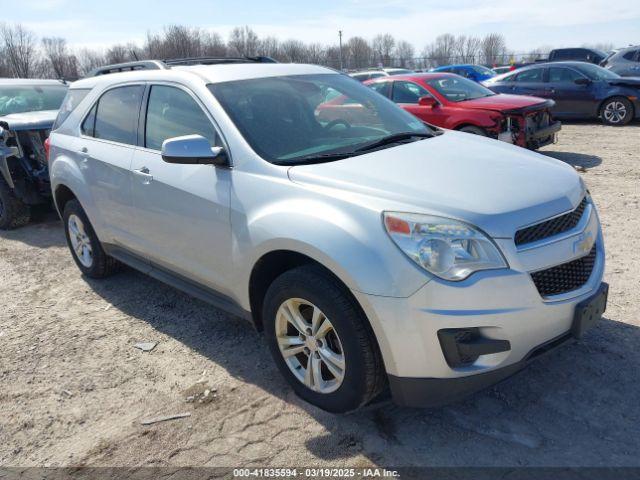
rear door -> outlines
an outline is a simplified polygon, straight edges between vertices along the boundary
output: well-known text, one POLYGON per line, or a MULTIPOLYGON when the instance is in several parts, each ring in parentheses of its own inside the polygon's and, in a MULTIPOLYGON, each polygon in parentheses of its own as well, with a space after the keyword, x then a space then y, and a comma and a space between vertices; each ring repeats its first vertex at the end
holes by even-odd
POLYGON ((223 146, 223 142, 211 117, 202 103, 193 92, 182 86, 174 84, 151 84, 147 93, 141 123, 142 139, 140 147, 135 153, 132 165, 134 215, 136 219, 134 232, 139 242, 137 249, 154 264, 224 293, 229 288, 224 278, 230 263, 231 251, 230 214, 229 210, 230 196, 231 169, 209 165, 185 165, 164 163, 161 154, 163 140, 179 136, 197 134, 207 138, 212 146, 223 146))
POLYGON ((581 85, 574 83, 580 79, 588 79, 583 74, 571 68, 559 66, 557 67, 551 66, 549 69, 548 81, 544 96, 554 100, 556 104, 553 110, 554 114, 565 117, 572 117, 581 118, 592 115, 598 105, 594 95, 592 83, 581 85))
POLYGON ((130 168, 137 141, 137 129, 144 86, 140 84, 131 84, 112 87, 103 93, 82 121, 80 138, 76 145, 78 162, 93 200, 100 227, 105 229, 106 237, 101 238, 103 242, 131 245, 131 229, 135 222, 132 216, 132 206, 130 168))
POLYGON ((545 87, 545 67, 538 67, 525 70, 515 75, 511 88, 511 90, 503 93, 512 93, 520 95, 527 95, 544 97, 545 87))

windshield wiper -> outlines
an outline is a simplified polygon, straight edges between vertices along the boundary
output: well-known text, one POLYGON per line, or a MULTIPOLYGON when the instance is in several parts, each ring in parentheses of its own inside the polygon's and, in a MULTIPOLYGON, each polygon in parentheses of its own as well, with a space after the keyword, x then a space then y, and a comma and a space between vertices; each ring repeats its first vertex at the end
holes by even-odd
POLYGON ((420 132, 403 132, 389 135, 380 139, 365 145, 355 150, 355 152, 362 152, 371 150, 380 147, 387 145, 393 144, 401 141, 410 139, 414 137, 425 138, 430 138, 434 136, 434 133, 428 132, 418 133, 420 132))
POLYGON ((343 152, 340 153, 312 154, 288 159, 273 161, 274 164, 279 165, 291 166, 307 164, 321 163, 344 159, 358 154, 354 152, 343 152))

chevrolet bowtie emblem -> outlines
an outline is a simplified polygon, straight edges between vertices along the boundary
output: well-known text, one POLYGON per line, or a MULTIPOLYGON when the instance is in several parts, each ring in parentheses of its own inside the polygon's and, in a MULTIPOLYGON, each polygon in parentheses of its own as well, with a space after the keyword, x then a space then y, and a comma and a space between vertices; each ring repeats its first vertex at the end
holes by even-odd
POLYGON ((580 235, 578 239, 573 244, 573 253, 587 253, 593 248, 594 240, 592 232, 585 232, 580 235))

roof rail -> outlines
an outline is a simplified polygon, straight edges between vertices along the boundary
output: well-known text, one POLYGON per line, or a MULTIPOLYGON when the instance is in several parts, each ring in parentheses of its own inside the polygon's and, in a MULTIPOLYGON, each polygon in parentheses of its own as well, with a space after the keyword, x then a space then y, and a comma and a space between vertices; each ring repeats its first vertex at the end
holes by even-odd
POLYGON ((206 65, 242 63, 277 63, 277 61, 267 56, 245 56, 241 57, 194 57, 190 58, 168 59, 162 61, 168 66, 206 65))
POLYGON ((266 56, 257 56, 253 57, 198 57, 160 60, 151 60, 135 61, 109 65, 98 67, 90 71, 85 77, 89 77, 129 71, 142 70, 164 70, 175 66, 202 65, 232 64, 237 63, 277 63, 276 60, 266 56))
POLYGON ((146 60, 144 61, 135 61, 109 65, 98 67, 90 71, 85 77, 90 77, 122 72, 140 70, 160 70, 170 68, 161 61, 155 60, 146 60))

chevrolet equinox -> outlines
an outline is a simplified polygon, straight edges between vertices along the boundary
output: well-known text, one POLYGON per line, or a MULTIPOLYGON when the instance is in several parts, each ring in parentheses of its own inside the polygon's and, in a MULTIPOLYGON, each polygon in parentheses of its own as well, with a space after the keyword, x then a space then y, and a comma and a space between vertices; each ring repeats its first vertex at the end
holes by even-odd
POLYGON ((579 174, 562 162, 492 139, 429 127, 375 91, 333 70, 308 64, 235 64, 174 66, 94 76, 74 83, 49 141, 51 186, 73 258, 84 276, 104 278, 125 264, 254 323, 264 333, 277 367, 301 398, 331 412, 345 412, 367 404, 389 388, 396 403, 412 406, 433 406, 448 402, 506 378, 544 352, 582 334, 599 319, 606 305, 603 238, 596 209, 579 174))

